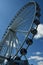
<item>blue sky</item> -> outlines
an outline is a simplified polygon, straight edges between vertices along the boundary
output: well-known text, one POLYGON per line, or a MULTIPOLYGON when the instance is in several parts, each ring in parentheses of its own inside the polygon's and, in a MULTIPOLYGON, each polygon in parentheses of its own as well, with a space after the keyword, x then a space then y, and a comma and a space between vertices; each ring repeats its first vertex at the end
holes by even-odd
MULTIPOLYGON (((13 18, 16 14, 19 9, 28 2, 31 0, 0 0, 0 42, 1 40, 3 35, 7 27, 13 18)), ((43 65, 43 0, 33 0, 36 1, 39 3, 41 10, 41 15, 40 22, 40 26, 39 24, 37 31, 38 29, 38 33, 34 38, 33 42, 34 42, 32 46, 30 46, 28 50, 29 50, 29 52, 27 56, 28 56, 28 58, 29 62, 34 64, 35 65, 43 65)))

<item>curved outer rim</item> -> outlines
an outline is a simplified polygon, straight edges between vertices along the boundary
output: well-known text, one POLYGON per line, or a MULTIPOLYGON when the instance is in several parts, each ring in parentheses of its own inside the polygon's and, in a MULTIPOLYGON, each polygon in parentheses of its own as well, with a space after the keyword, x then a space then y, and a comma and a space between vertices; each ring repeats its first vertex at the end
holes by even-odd
POLYGON ((15 55, 14 54, 13 59, 18 53, 24 44, 25 41, 28 36, 33 25, 34 19, 35 19, 36 9, 36 2, 34 1, 27 3, 30 4, 34 4, 35 5, 35 9, 34 16, 30 29, 28 32, 27 36, 26 36, 24 41, 22 45, 15 55))
MULTIPOLYGON (((36 8, 36 2, 32 1, 32 2, 27 3, 24 7, 19 10, 14 19, 16 19, 17 15, 17 14, 20 15, 18 14, 20 11, 23 12, 21 10, 28 5, 34 4, 33 5, 35 6, 35 10, 33 19, 30 29, 31 30, 33 24, 34 18, 35 20, 36 8)), ((8 28, 7 33, 6 32, 2 39, 1 43, 3 43, 3 42, 8 34, 9 34, 9 30, 8 28)), ((19 49, 15 55, 16 56, 19 51, 22 47, 24 45, 22 45, 20 49, 19 49)), ((26 39, 28 35, 30 32, 31 31, 29 31, 25 39, 26 39)), ((11 21, 12 24, 11 25, 14 23, 12 22, 11 21)), ((9 25, 9 27, 10 27, 10 26, 9 25)), ((25 43, 25 40, 24 41, 25 43)), ((23 44, 24 44, 24 43, 23 42, 23 44)))

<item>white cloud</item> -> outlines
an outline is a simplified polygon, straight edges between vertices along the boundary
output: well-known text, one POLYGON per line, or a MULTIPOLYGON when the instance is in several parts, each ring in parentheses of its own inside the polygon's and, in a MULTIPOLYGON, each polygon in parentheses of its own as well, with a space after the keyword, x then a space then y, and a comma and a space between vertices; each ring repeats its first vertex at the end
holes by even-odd
POLYGON ((37 56, 29 56, 31 57, 27 59, 30 60, 34 60, 39 61, 43 60, 43 57, 37 56))
POLYGON ((43 24, 39 24, 41 25, 38 25, 37 32, 38 30, 37 36, 36 34, 34 38, 37 39, 43 37, 43 24))
POLYGON ((42 52, 34 52, 33 54, 39 55, 43 54, 42 52))
POLYGON ((41 61, 36 64, 38 65, 43 65, 43 61, 41 61))

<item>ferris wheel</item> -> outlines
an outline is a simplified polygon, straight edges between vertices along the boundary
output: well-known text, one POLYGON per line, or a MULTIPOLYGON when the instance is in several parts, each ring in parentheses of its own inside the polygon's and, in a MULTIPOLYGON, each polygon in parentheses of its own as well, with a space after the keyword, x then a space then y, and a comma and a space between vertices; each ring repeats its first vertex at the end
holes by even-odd
MULTIPOLYGON (((25 5, 18 12, 15 17, 15 15, 9 26, 8 27, 3 37, 2 37, 2 41, 0 42, 0 65, 5 65, 5 61, 6 61, 7 65, 10 65, 10 64, 7 63, 12 62, 10 61, 12 59, 14 60, 14 64, 16 62, 16 60, 19 62, 19 61, 23 60, 28 62, 27 55, 28 54, 28 47, 31 46, 33 44, 33 38, 34 38, 34 36, 37 34, 37 28, 40 23, 40 8, 37 2, 32 1, 28 3, 25 5), (8 60, 6 61, 6 60, 8 60), (9 61, 7 62, 7 61, 9 61)), ((15 64, 15 65, 18 65, 18 64, 15 64)), ((21 63, 23 63, 23 61, 21 63)), ((26 64, 26 63, 25 63, 26 64)), ((12 65, 12 64, 11 65, 12 65)))

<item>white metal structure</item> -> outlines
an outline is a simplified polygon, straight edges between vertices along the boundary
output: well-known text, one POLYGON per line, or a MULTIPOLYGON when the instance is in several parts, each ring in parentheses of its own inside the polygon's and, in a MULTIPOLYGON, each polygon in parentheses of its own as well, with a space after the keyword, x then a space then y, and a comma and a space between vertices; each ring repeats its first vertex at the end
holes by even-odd
POLYGON ((38 2, 33 2, 35 1, 31 2, 30 2, 25 5, 23 5, 25 6, 21 8, 11 22, 6 31, 3 37, 1 42, 0 43, 0 64, 5 65, 4 62, 5 64, 5 59, 8 59, 11 55, 11 58, 15 59, 16 58, 17 60, 17 57, 21 57, 18 59, 21 59, 22 61, 23 57, 22 59, 23 55, 26 60, 27 60, 26 56, 27 50, 30 44, 31 45, 33 42, 33 38, 36 33, 37 33, 37 29, 36 31, 38 25, 40 24, 39 19, 40 21, 40 8, 38 4, 36 3, 38 2))

